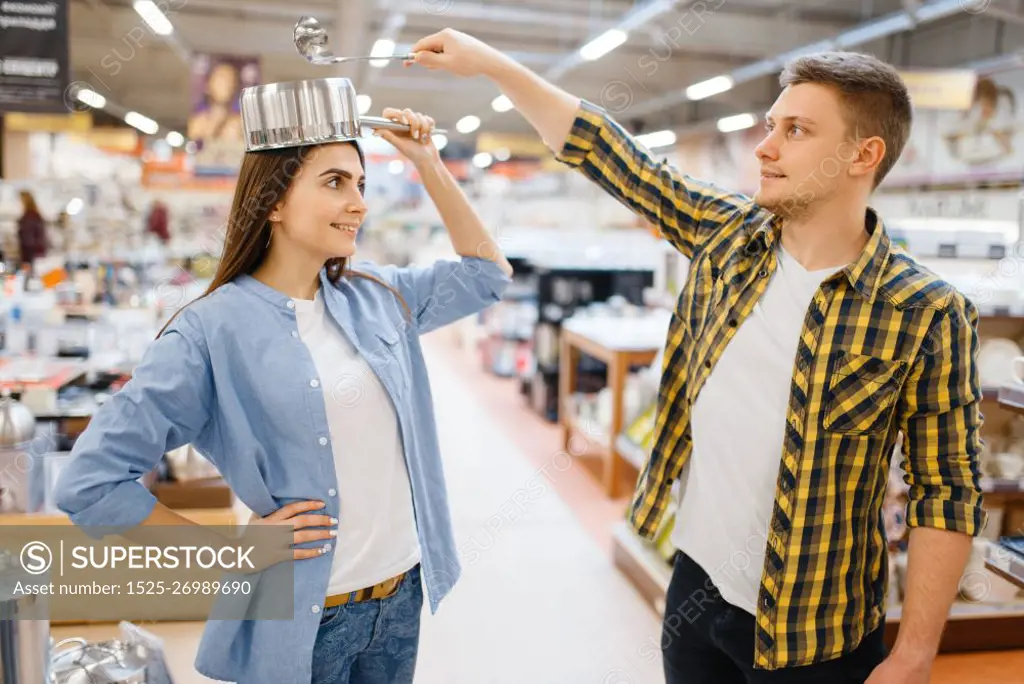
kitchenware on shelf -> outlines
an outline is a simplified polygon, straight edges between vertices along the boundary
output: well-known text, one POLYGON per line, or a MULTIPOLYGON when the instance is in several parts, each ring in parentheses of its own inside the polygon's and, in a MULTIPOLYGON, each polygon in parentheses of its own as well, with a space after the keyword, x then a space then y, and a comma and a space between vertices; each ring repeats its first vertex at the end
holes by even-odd
POLYGON ((314 16, 302 16, 293 29, 293 41, 298 53, 309 62, 316 65, 331 65, 354 61, 378 60, 382 61, 395 60, 410 60, 414 58, 413 53, 395 55, 346 57, 335 56, 328 46, 329 37, 326 30, 314 16))
POLYGON ((982 343, 979 353, 979 372, 982 384, 988 387, 998 387, 1013 382, 1015 378, 1016 358, 1024 356, 1024 352, 1019 345, 1012 340, 1005 338, 989 338, 982 343))
POLYGON ((13 399, 9 389, 4 389, 0 394, 0 448, 7 447, 14 447, 31 441, 35 433, 36 422, 34 414, 19 401, 13 399))
POLYGON ((36 444, 34 440, 37 433, 35 415, 25 404, 12 398, 10 390, 5 389, 0 397, 0 514, 9 513, 24 513, 33 511, 37 502, 33 490, 38 472, 35 468, 35 456, 38 449, 45 448, 44 444, 36 444))
MULTIPOLYGON (((320 144, 358 139, 362 137, 362 127, 406 132, 410 131, 410 126, 386 118, 360 115, 357 103, 357 94, 350 79, 339 77, 322 78, 264 84, 243 89, 239 100, 247 152, 320 144)), ((433 133, 445 133, 444 129, 434 129, 433 133)))
POLYGON ((48 682, 50 650, 50 626, 43 597, 35 593, 14 590, 18 583, 36 585, 40 578, 29 574, 22 568, 19 557, 4 549, 0 549, 0 680, 5 684, 43 684, 48 682))
POLYGON ((1011 452, 1004 452, 996 454, 995 459, 996 470, 1001 478, 1014 480, 1021 478, 1024 473, 1024 457, 1019 454, 1011 452))
POLYGON ((1017 356, 1011 362, 1011 369, 1014 380, 1019 383, 1024 383, 1024 356, 1017 356))
POLYGON ((50 684, 147 684, 147 664, 150 659, 150 650, 145 644, 118 639, 92 643, 79 639, 68 639, 54 644, 51 666, 50 684), (63 647, 70 643, 74 644, 69 648, 63 647))

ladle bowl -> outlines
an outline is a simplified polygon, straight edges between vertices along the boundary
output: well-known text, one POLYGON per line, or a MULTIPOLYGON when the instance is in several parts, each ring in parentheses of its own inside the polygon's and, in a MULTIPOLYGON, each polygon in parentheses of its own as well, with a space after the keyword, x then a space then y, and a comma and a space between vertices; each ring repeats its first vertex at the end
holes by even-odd
POLYGON ((326 30, 314 16, 302 16, 296 24, 293 31, 293 39, 297 52, 310 63, 318 65, 328 65, 354 61, 378 60, 385 61, 400 59, 400 60, 413 60, 413 54, 404 54, 398 55, 345 57, 335 56, 328 46, 329 37, 326 30))

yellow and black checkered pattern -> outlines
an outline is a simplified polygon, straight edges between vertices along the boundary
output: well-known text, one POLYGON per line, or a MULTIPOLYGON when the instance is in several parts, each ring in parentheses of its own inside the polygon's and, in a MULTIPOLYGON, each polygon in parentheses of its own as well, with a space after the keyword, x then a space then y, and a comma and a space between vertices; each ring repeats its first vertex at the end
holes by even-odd
POLYGON ((342 594, 329 595, 324 602, 324 609, 351 603, 362 602, 370 600, 388 598, 396 593, 407 573, 383 581, 371 587, 365 588, 342 594))
MULTIPOLYGON (((958 292, 892 245, 877 215, 869 209, 866 222, 871 235, 859 259, 825 281, 809 306, 794 362, 788 413, 758 606, 754 661, 757 668, 774 669, 823 661, 854 649, 884 618, 888 564, 881 508, 897 433, 904 432, 905 477, 910 486, 907 524, 977 534, 987 522, 978 485, 981 417, 976 308, 958 292)), ((659 395, 654 448, 641 473, 628 517, 636 532, 652 539, 670 503, 670 490, 691 455, 690 413, 692 404, 722 352, 766 288, 774 269, 782 222, 749 199, 692 178, 655 159, 600 108, 584 100, 558 160, 576 168, 651 223, 692 263, 670 325, 659 395)), ((677 520, 678 525, 700 525, 700 520, 677 520)))

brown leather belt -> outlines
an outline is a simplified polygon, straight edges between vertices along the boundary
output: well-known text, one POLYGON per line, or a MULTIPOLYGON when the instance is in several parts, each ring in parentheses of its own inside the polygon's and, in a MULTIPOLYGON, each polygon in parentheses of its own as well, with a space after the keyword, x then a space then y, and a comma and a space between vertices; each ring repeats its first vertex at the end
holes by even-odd
POLYGON ((357 590, 348 593, 331 595, 325 599, 324 608, 328 608, 346 604, 370 600, 388 598, 396 593, 407 573, 406 571, 399 575, 381 582, 371 587, 357 590))

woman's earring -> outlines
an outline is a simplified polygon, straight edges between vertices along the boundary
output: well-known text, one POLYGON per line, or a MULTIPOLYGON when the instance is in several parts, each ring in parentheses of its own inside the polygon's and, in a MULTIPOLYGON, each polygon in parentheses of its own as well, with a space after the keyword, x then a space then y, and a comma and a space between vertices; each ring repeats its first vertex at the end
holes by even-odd
POLYGON ((273 227, 271 226, 270 230, 268 232, 268 239, 266 245, 269 248, 271 241, 273 231, 273 227))

